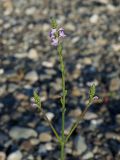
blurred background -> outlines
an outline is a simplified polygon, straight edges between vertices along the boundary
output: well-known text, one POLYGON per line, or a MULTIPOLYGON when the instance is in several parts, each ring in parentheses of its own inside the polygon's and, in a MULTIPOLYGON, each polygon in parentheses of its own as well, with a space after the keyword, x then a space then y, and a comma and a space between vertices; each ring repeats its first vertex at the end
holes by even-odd
POLYGON ((96 95, 104 101, 91 105, 88 112, 75 131, 66 146, 66 160, 120 160, 120 68, 120 0, 44 0, 0 0, 0 160, 5 160, 5 156, 9 160, 58 160, 60 148, 54 135, 46 122, 37 110, 31 107, 31 99, 33 95, 33 91, 37 88, 39 88, 42 101, 42 105, 47 115, 59 133, 60 135, 61 127, 61 112, 59 95, 61 95, 61 76, 58 57, 55 47, 51 46, 48 34, 50 30, 50 20, 53 16, 60 26, 64 28, 67 36, 64 40, 64 47, 63 54, 67 73, 66 78, 66 86, 68 93, 66 105, 67 111, 66 110, 65 131, 66 136, 74 121, 85 107, 88 97, 89 86, 94 82, 96 85, 96 95))

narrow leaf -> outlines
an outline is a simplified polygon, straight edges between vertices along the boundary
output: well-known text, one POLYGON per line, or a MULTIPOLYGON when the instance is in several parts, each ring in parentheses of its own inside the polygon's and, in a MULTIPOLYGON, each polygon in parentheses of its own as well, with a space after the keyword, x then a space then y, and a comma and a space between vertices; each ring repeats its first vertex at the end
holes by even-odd
POLYGON ((91 85, 89 93, 90 100, 92 100, 95 94, 96 90, 95 84, 91 85))
POLYGON ((41 109, 41 102, 40 97, 37 92, 38 91, 34 91, 34 95, 35 103, 37 104, 40 109, 41 109))

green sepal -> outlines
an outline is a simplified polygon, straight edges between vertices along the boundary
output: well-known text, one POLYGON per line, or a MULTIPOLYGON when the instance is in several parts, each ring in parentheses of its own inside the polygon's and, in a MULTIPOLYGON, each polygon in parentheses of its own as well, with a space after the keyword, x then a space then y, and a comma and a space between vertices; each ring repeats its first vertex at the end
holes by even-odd
POLYGON ((37 92, 38 91, 34 91, 34 95, 33 93, 35 102, 37 104, 39 109, 41 109, 41 102, 40 97, 37 92))
POLYGON ((92 100, 95 95, 96 89, 95 84, 93 84, 93 86, 92 84, 90 88, 89 95, 90 101, 92 101, 92 100))
POLYGON ((57 24, 56 20, 52 18, 51 22, 51 26, 54 30, 55 29, 57 28, 57 24))

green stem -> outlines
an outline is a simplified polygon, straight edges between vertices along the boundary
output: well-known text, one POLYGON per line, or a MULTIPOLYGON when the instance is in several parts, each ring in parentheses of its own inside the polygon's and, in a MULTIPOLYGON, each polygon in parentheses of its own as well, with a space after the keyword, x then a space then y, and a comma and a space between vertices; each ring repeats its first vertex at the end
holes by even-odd
POLYGON ((62 144, 61 142, 61 160, 64 160, 65 158, 65 154, 64 147, 64 143, 62 144))
POLYGON ((66 144, 71 135, 74 131, 78 125, 81 119, 82 120, 83 119, 88 109, 91 104, 91 102, 89 102, 84 110, 81 114, 76 121, 72 126, 66 138, 65 142, 66 144))
POLYGON ((62 95, 61 99, 62 109, 62 136, 61 151, 61 160, 64 160, 65 156, 65 150, 64 152, 65 142, 64 144, 65 140, 64 132, 65 126, 65 99, 66 95, 65 84, 65 69, 63 60, 62 51, 62 46, 60 43, 58 46, 58 50, 60 63, 62 78, 62 95))
POLYGON ((48 117, 47 117, 45 112, 41 109, 41 114, 42 112, 43 116, 48 123, 52 130, 58 140, 61 145, 62 141, 57 132, 50 121, 49 121, 48 117))

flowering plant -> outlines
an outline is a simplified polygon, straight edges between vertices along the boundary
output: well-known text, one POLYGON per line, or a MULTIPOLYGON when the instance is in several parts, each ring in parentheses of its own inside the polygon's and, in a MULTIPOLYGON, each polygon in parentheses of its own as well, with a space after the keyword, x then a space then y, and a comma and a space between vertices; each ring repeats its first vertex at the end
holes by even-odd
POLYGON ((74 131, 78 125, 79 123, 84 117, 88 109, 92 103, 98 99, 97 95, 96 97, 95 95, 96 89, 94 84, 90 86, 89 97, 88 103, 85 108, 76 121, 72 126, 67 136, 65 138, 64 132, 65 126, 65 122, 66 102, 67 91, 65 85, 65 67, 63 59, 62 49, 62 41, 61 43, 62 38, 65 38, 66 36, 63 28, 58 28, 56 21, 53 19, 51 23, 51 30, 49 34, 50 39, 51 41, 51 45, 52 45, 58 48, 57 49, 59 57, 61 72, 61 78, 62 94, 61 99, 62 111, 61 115, 62 119, 62 126, 61 135, 59 135, 54 127, 51 122, 46 115, 46 114, 42 108, 41 104, 41 100, 39 95, 36 90, 34 93, 34 96, 32 100, 33 106, 37 107, 39 110, 43 115, 43 116, 48 123, 55 135, 58 140, 59 143, 61 147, 61 160, 65 160, 65 145, 68 141, 71 135, 74 131))

